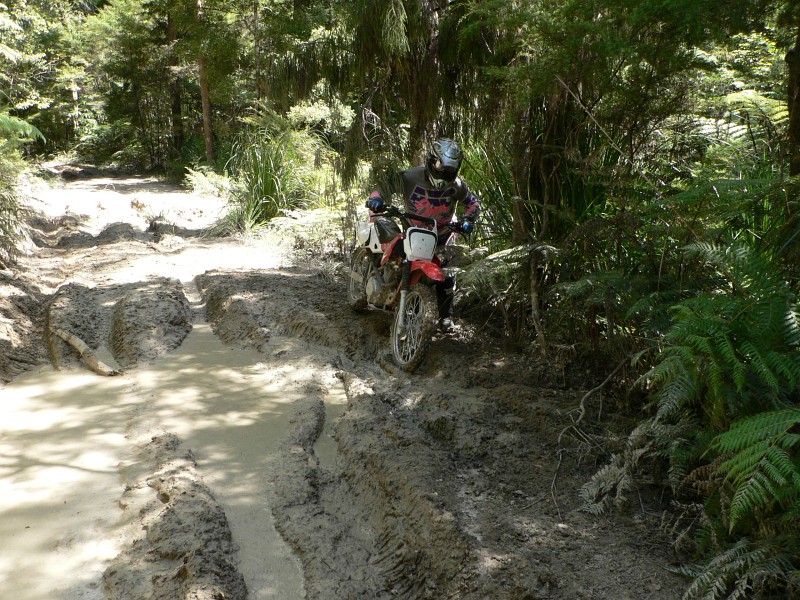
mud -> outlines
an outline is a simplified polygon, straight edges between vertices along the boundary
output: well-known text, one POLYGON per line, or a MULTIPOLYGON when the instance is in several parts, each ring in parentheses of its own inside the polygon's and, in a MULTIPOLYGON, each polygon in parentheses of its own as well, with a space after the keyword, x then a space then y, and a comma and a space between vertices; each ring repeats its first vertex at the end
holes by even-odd
MULTIPOLYGON (((188 401, 180 418, 153 399, 136 405, 137 414, 119 423, 131 446, 120 467, 118 554, 102 563, 103 580, 85 588, 104 598, 247 598, 287 598, 256 575, 270 570, 271 550, 246 539, 234 503, 237 481, 255 477, 265 485, 261 511, 251 506, 243 526, 261 519, 272 522, 303 570, 299 598, 632 599, 679 599, 686 582, 667 571, 671 558, 668 542, 658 529, 663 508, 643 492, 628 513, 594 517, 581 511, 577 491, 604 458, 603 450, 564 434, 591 382, 511 350, 487 330, 463 320, 455 335, 435 337, 427 362, 412 376, 392 367, 388 344, 388 319, 381 313, 355 315, 346 307, 343 270, 336 276, 283 254, 273 241, 254 248, 237 241, 198 237, 213 215, 198 213, 200 201, 151 181, 107 181, 104 188, 83 180, 66 184, 67 197, 78 184, 85 213, 65 211, 53 201, 36 217, 29 250, 14 273, 0 274, 0 378, 7 383, 37 365, 55 364, 69 372, 86 368, 73 350, 47 333, 55 326, 67 329, 126 372, 141 396, 145 386, 136 378, 179 352, 191 330, 207 319, 228 352, 253 352, 263 394, 277 393, 283 401, 252 412, 259 391, 232 385, 229 396, 204 413, 188 401), (215 440, 253 412, 258 419, 283 418, 271 444, 247 457, 214 458, 215 440), (122 215, 109 209, 112 184, 124 193, 122 215), (169 214, 162 192, 180 207, 169 214), (198 424, 213 418, 215 426, 198 433, 198 424)), ((610 427, 598 398, 587 417, 598 429, 610 427)), ((170 393, 171 378, 161 373, 147 395, 170 393)), ((0 480, 15 486, 13 466, 0 470, 0 480)), ((0 404, 14 386, 0 390, 0 404)))

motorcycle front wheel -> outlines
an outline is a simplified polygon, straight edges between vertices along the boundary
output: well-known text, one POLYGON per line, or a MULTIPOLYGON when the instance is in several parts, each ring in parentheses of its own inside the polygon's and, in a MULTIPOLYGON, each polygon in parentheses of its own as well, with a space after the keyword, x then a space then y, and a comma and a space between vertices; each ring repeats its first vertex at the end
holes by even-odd
POLYGON ((348 303, 352 309, 359 312, 364 311, 367 307, 366 282, 371 266, 372 257, 368 248, 360 247, 355 249, 352 256, 347 291, 348 303))
POLYGON ((403 329, 399 327, 400 311, 396 311, 391 331, 393 357, 396 363, 403 371, 412 372, 417 369, 425 358, 437 321, 438 312, 435 292, 433 288, 422 284, 412 286, 407 295, 405 309, 405 321, 403 329))

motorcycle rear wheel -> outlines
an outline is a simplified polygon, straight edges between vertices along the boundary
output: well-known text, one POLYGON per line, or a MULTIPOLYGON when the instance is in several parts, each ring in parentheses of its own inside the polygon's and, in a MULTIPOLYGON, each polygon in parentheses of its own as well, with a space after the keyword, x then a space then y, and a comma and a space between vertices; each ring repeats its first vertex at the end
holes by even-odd
POLYGON ((399 331, 399 309, 395 314, 391 330, 391 338, 394 362, 405 372, 413 372, 420 366, 428 350, 437 321, 438 312, 435 292, 431 287, 420 284, 412 287, 409 291, 406 299, 405 312, 405 327, 403 331, 399 331))
POLYGON ((359 247, 354 250, 351 261, 347 292, 348 299, 348 303, 353 310, 358 312, 362 312, 367 309, 366 281, 371 268, 372 260, 370 251, 364 247, 359 247))

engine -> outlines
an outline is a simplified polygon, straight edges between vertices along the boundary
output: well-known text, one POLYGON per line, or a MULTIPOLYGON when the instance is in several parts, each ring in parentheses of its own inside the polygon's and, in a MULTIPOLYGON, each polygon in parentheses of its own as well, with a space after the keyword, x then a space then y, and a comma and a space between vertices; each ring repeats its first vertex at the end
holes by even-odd
POLYGON ((400 269, 398 264, 394 262, 387 262, 382 269, 373 271, 368 279, 366 283, 366 290, 368 302, 373 305, 378 306, 385 306, 392 303, 395 297, 400 281, 400 269))

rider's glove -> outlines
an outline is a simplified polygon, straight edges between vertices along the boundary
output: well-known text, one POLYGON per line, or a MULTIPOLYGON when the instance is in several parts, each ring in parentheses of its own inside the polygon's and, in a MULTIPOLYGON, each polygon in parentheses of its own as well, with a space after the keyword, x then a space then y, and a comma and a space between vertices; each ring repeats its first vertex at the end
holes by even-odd
POLYGON ((466 234, 470 234, 474 229, 474 225, 471 221, 465 220, 460 223, 460 232, 466 234))
POLYGON ((366 207, 370 209, 372 212, 377 213, 383 212, 385 210, 385 206, 381 197, 374 197, 369 199, 366 203, 366 207))

